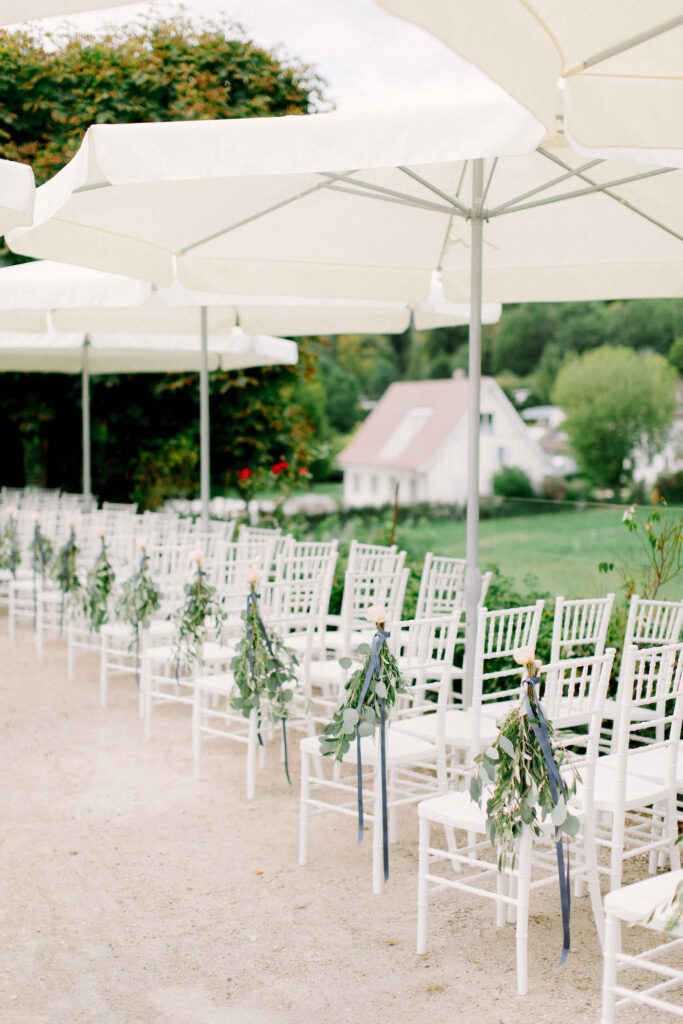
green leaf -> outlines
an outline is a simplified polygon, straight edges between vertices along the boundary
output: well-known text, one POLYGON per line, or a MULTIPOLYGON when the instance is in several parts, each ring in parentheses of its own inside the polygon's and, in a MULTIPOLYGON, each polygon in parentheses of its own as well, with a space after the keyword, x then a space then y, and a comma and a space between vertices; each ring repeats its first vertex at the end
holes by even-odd
POLYGON ((490 746, 486 748, 485 755, 488 759, 495 762, 499 760, 499 752, 496 747, 490 746))
POLYGON ((380 699, 384 699, 387 695, 387 688, 384 682, 380 680, 375 685, 375 693, 380 699))
POLYGON ((375 727, 373 724, 367 721, 362 721, 358 727, 358 733, 360 737, 366 737, 371 735, 374 733, 375 727))
POLYGON ((475 802, 478 802, 481 796, 482 790, 482 785, 480 779, 476 776, 472 776, 469 785, 469 791, 471 799, 475 802))
POLYGON ((556 805, 551 812, 551 820, 556 827, 562 826, 567 816, 567 808, 563 797, 560 796, 556 805))
POLYGON ((371 647, 366 643, 360 643, 356 649, 357 653, 363 656, 365 656, 370 653, 371 647))
POLYGON ((500 735, 498 742, 500 747, 509 757, 514 758, 515 756, 515 749, 508 737, 504 735, 500 735))
POLYGON ((348 657, 341 657, 338 662, 341 668, 346 671, 352 666, 352 660, 348 657))
POLYGON ((562 825, 562 831, 568 835, 574 837, 577 835, 580 829, 580 818, 568 813, 562 825))

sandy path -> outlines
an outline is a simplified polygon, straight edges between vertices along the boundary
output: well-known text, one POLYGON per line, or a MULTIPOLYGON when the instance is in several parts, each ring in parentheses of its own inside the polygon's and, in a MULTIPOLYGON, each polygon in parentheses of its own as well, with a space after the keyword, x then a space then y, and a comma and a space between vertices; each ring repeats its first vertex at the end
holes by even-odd
MULTIPOLYGON (((573 950, 566 968, 555 967, 561 941, 557 892, 550 891, 532 904, 530 995, 522 999, 515 994, 513 927, 495 929, 490 907, 473 900, 444 897, 432 905, 429 956, 415 956, 416 817, 413 809, 402 818, 401 841, 391 852, 392 879, 381 898, 370 891, 370 843, 356 847, 354 822, 336 815, 312 821, 309 867, 297 867, 298 794, 288 788, 276 756, 257 778, 257 800, 247 805, 244 793, 244 751, 222 742, 206 746, 203 781, 192 779, 189 709, 177 707, 155 710, 153 740, 144 742, 132 680, 121 677, 111 684, 109 708, 98 707, 96 659, 81 658, 73 684, 66 681, 64 643, 48 640, 44 663, 36 662, 31 634, 23 632, 11 648, 0 623, 2 730, 2 902, 0 1020, 5 1024, 340 1024, 372 1021, 491 1024, 599 1021, 601 959, 587 899, 574 904, 573 950)), ((630 931, 626 944, 635 945, 639 936, 630 931)))

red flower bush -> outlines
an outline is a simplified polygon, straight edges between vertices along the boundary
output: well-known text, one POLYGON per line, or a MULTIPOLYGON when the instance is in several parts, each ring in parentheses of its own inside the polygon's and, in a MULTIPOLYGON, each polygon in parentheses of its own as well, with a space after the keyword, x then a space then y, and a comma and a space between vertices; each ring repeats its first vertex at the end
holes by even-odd
POLYGON ((282 472, 286 471, 289 467, 288 461, 283 460, 278 463, 273 464, 272 469, 273 474, 277 476, 282 472))
POLYGON ((252 474, 252 470, 248 468, 244 468, 239 471, 238 476, 239 481, 245 481, 251 478, 252 474))

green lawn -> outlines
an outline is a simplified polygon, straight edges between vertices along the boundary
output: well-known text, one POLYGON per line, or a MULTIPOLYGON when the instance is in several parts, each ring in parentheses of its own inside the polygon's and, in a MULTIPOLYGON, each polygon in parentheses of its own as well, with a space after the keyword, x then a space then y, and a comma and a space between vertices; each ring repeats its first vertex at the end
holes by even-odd
MULTIPOLYGON (((555 512, 551 514, 485 520, 480 523, 480 563, 483 568, 497 565, 502 572, 521 584, 528 573, 536 576, 541 590, 570 597, 600 596, 612 590, 618 591, 620 578, 615 571, 607 575, 597 572, 600 561, 616 562, 636 554, 638 544, 622 525, 620 509, 555 512)), ((465 522, 439 522, 417 526, 400 528, 397 535, 398 544, 407 546, 412 556, 423 557, 426 551, 461 557, 465 556, 465 522)), ((674 600, 683 597, 683 579, 679 578, 666 587, 663 596, 674 600)))

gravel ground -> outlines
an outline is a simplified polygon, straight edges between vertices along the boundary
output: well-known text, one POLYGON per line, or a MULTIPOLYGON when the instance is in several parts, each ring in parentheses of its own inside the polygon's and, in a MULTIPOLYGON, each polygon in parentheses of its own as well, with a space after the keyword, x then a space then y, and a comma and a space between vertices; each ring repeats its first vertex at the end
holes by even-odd
MULTIPOLYGON (((572 927, 573 950, 565 968, 556 967, 561 941, 558 894, 553 888, 531 900, 529 996, 515 994, 514 927, 495 928, 490 904, 448 893, 432 902, 428 955, 415 955, 417 820, 412 808, 400 819, 400 842, 391 849, 391 878, 382 896, 371 896, 369 838, 358 848, 353 820, 338 815, 315 818, 311 823, 309 867, 297 866, 298 801, 296 788, 290 791, 277 756, 258 775, 256 801, 244 799, 244 749, 222 741, 205 746, 204 778, 196 783, 192 773, 189 709, 178 706, 155 710, 152 741, 144 742, 133 680, 122 676, 111 682, 109 708, 98 707, 97 659, 81 657, 73 683, 67 683, 64 642, 48 640, 43 663, 36 661, 32 635, 24 630, 11 647, 0 622, 2 774, 0 1020, 5 1024, 360 1024, 371 1021, 489 1024, 599 1022, 602 960, 587 898, 574 903, 572 927)), ((643 1009, 619 1017, 625 1023, 651 1019, 643 1009)), ((625 946, 634 948, 642 939, 637 930, 625 933, 625 946)))

